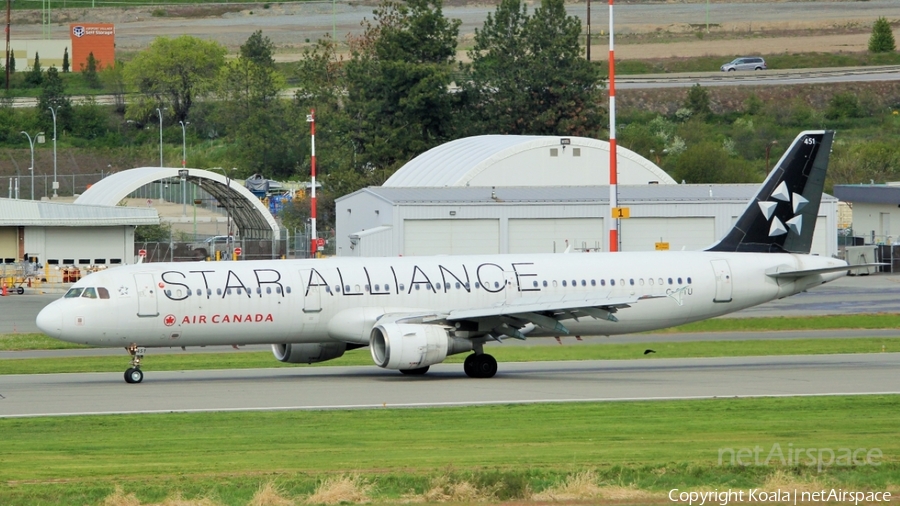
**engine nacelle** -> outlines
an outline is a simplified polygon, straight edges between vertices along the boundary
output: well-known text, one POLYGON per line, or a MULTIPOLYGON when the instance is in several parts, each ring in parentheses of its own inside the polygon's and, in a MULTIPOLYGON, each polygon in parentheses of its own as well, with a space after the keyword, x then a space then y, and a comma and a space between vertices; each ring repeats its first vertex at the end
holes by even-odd
POLYGON ((373 360, 380 367, 388 369, 401 370, 416 369, 442 362, 447 356, 473 350, 473 346, 471 340, 451 336, 448 329, 438 325, 416 324, 386 323, 374 325, 370 335, 370 349, 373 360))
POLYGON ((277 360, 287 363, 304 363, 308 364, 325 361, 341 357, 347 349, 346 343, 338 342, 327 342, 325 343, 309 343, 299 344, 295 343, 281 344, 273 344, 272 347, 273 354, 277 360))

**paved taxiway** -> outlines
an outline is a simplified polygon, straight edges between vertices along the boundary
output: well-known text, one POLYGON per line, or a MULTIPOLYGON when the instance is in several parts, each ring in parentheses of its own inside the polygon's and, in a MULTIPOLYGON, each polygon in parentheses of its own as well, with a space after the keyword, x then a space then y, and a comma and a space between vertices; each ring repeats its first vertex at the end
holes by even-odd
POLYGON ((440 364, 423 377, 410 377, 373 367, 304 367, 280 369, 157 372, 147 369, 144 383, 135 386, 124 383, 121 373, 18 375, 0 377, 0 417, 46 415, 255 410, 338 409, 469 405, 519 403, 674 399, 724 397, 900 393, 900 353, 879 353, 867 355, 843 355, 522 363, 502 363, 497 377, 485 380, 466 378, 460 364, 440 364))

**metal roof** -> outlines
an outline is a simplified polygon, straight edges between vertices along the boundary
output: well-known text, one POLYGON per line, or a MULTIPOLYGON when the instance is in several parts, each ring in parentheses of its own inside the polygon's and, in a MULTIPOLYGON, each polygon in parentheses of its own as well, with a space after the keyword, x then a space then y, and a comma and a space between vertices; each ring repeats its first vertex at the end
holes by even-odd
POLYGON ((900 184, 893 183, 885 185, 866 184, 854 185, 835 185, 834 190, 835 196, 842 201, 877 204, 883 204, 900 205, 900 184))
MULTIPOLYGON (((213 172, 199 169, 188 169, 187 181, 199 186, 215 198, 224 209, 229 213, 240 232, 241 238, 277 238, 279 234, 279 226, 265 205, 246 188, 232 179, 213 172)), ((115 205, 134 191, 147 184, 164 179, 179 178, 179 168, 163 167, 142 167, 119 172, 107 177, 96 183, 75 200, 75 204, 99 205, 115 205)))
POLYGON ((122 207, 117 206, 80 205, 42 201, 7 199, 0 198, 0 226, 92 226, 153 225, 159 224, 159 217, 155 209, 122 207))
MULTIPOLYGON (((581 137, 498 135, 484 135, 458 139, 436 147, 421 154, 400 168, 383 185, 387 187, 426 187, 465 186, 481 173, 490 170, 491 166, 503 160, 533 149, 544 147, 560 147, 562 139, 567 139, 571 146, 609 152, 609 142, 581 137)), ((672 178, 656 165, 634 152, 620 146, 617 150, 620 172, 641 170, 649 173, 661 184, 677 184, 672 178)), ((544 170, 533 170, 526 173, 523 165, 523 179, 533 179, 536 185, 552 185, 553 174, 544 170)), ((597 168, 596 175, 604 182, 608 182, 608 167, 607 162, 597 168)))
MULTIPOLYGON (((337 199, 341 201, 359 193, 368 193, 393 205, 415 204, 426 205, 456 205, 537 203, 548 204, 591 203, 609 203, 609 186, 530 187, 477 187, 405 188, 369 187, 337 199)), ((619 203, 704 203, 709 202, 732 203, 748 203, 760 189, 758 184, 703 185, 686 184, 682 185, 619 185, 619 203)), ((831 196, 823 195, 823 201, 834 200, 831 196)))

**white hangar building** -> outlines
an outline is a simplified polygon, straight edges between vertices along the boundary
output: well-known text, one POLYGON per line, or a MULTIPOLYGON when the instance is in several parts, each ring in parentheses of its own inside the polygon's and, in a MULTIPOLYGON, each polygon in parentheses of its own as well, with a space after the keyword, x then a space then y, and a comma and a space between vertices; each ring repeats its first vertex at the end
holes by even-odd
POLYGON ((22 261, 25 257, 36 257, 40 263, 52 266, 77 266, 129 264, 134 262, 134 227, 140 225, 159 225, 159 217, 154 209, 84 205, 13 199, 0 199, 0 263, 9 264, 22 261))
MULTIPOLYGON (((483 136, 460 139, 434 148, 410 161, 379 187, 368 187, 336 200, 336 253, 340 256, 374 256, 562 252, 569 248, 573 251, 608 251, 609 224, 608 143, 596 139, 526 136, 483 136)), ((666 243, 673 250, 706 248, 728 232, 758 190, 758 185, 679 185, 656 165, 630 150, 619 148, 619 206, 630 207, 631 218, 620 220, 621 251, 655 250, 657 243, 666 243)), ((813 253, 831 256, 837 254, 837 199, 824 195, 813 241, 813 253)))

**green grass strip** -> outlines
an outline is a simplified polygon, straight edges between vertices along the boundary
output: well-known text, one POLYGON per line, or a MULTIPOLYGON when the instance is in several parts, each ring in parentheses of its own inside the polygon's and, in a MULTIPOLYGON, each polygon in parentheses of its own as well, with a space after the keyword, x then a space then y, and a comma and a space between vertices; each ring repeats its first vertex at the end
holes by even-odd
MULTIPOLYGON (((834 315, 803 317, 728 318, 717 318, 652 332, 654 333, 690 333, 713 332, 810 330, 845 329, 891 329, 900 328, 900 314, 859 314, 855 315, 834 315)), ((85 346, 60 341, 39 333, 31 334, 10 334, 0 335, 0 351, 36 350, 43 349, 63 349, 86 348, 85 346)))
POLYGON ((216 497, 221 504, 246 504, 258 484, 275 479, 292 495, 309 494, 320 476, 354 471, 375 480, 379 497, 397 497, 411 489, 420 493, 436 475, 501 482, 504 487, 497 496, 516 497, 527 488, 538 491, 557 481, 562 474, 587 468, 596 469, 605 482, 649 490, 758 486, 775 471, 833 484, 868 489, 896 488, 900 474, 900 440, 896 436, 897 395, 824 397, 492 406, 456 408, 134 415, 0 419, 0 433, 3 437, 0 504, 98 504, 119 483, 145 501, 160 501, 175 490, 216 497), (763 461, 777 443, 784 453, 789 448, 880 449, 879 466, 835 466, 818 473, 814 466, 770 460, 767 465, 731 466, 728 451, 760 447, 763 461), (718 465, 721 449, 725 449, 724 465, 718 465))
MULTIPOLYGON (((855 353, 900 352, 900 338, 836 338, 824 339, 662 342, 625 344, 574 344, 572 339, 565 345, 507 346, 500 344, 487 347, 487 351, 496 357, 499 362, 531 362, 535 361, 648 359, 706 357, 834 354, 855 353), (643 355, 646 349, 655 350, 655 354, 643 355)), ((229 369, 288 367, 311 367, 307 365, 284 364, 275 360, 272 354, 267 352, 223 353, 194 353, 154 355, 151 348, 144 361, 145 370, 156 371, 229 369)), ((126 369, 130 357, 123 351, 121 356, 15 359, 0 360, 0 374, 74 373, 79 372, 120 372, 126 369)), ((347 353, 341 358, 311 366, 374 366, 368 348, 362 348, 347 353)), ((462 363, 465 353, 447 358, 447 363, 462 363)))

